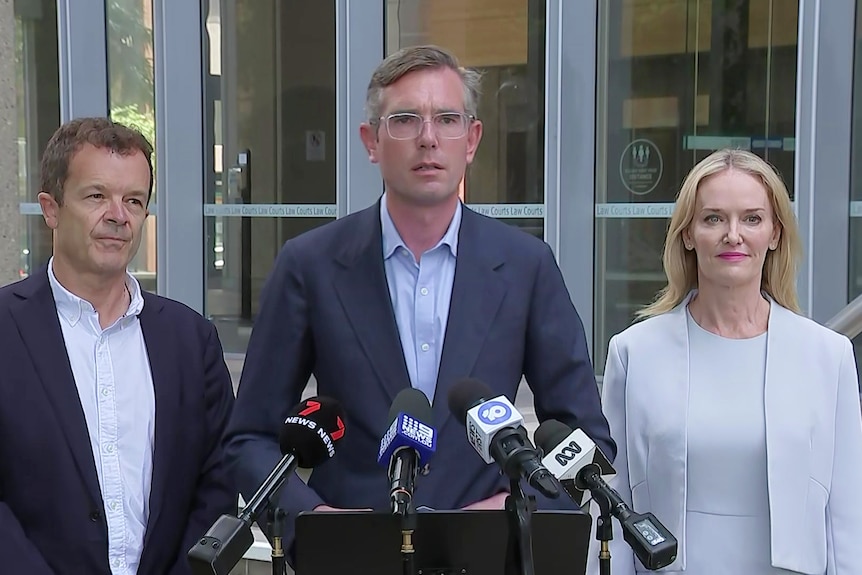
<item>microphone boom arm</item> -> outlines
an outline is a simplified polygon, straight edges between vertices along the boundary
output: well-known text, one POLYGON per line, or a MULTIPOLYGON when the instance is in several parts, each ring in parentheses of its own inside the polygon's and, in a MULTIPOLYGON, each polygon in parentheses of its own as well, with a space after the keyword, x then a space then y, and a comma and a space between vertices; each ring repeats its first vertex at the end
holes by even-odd
POLYGON ((240 560, 255 541, 250 527, 262 514, 270 500, 274 498, 297 465, 297 460, 291 453, 283 456, 279 462, 258 489, 238 516, 222 515, 192 549, 187 553, 193 575, 227 575, 240 560))
POLYGON ((244 508, 242 514, 238 517, 249 526, 258 519, 272 499, 277 496, 288 477, 294 470, 297 466, 297 460, 291 453, 283 457, 269 475, 249 501, 244 508))

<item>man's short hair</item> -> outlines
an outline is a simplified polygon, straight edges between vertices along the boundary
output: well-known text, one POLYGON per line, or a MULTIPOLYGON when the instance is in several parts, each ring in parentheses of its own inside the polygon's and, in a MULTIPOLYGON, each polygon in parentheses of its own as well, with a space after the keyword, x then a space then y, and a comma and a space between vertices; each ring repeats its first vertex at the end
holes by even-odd
POLYGON ((447 68, 456 72, 462 80, 464 91, 464 111, 468 114, 476 116, 478 103, 480 95, 481 73, 475 70, 462 67, 454 55, 441 47, 430 45, 424 45, 404 48, 390 55, 375 69, 367 89, 366 110, 369 121, 374 122, 382 116, 383 96, 384 89, 398 81, 402 77, 414 71, 447 68))
POLYGON ((86 117, 73 120, 62 125, 51 137, 41 158, 40 171, 41 190, 51 195, 59 205, 63 204, 63 189, 68 176, 69 166, 73 157, 86 143, 100 149, 106 149, 123 156, 129 156, 141 151, 147 161, 150 173, 150 183, 148 193, 148 201, 152 194, 153 184, 152 145, 140 131, 104 117, 86 117))

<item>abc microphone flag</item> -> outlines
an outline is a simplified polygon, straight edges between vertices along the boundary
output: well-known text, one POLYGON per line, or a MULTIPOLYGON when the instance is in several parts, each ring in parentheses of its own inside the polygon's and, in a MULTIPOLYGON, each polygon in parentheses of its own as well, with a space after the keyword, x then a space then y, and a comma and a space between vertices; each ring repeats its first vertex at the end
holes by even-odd
POLYGON ((534 434, 536 445, 546 454, 542 459, 542 464, 560 481, 575 504, 582 507, 589 501, 591 496, 589 488, 579 480, 579 472, 588 465, 595 465, 600 471, 601 478, 608 482, 615 474, 613 467, 595 443, 580 429, 573 430, 563 423, 556 420, 547 420, 541 424, 534 434))
MULTIPOLYGON (((618 492, 608 485, 606 480, 615 474, 609 462, 588 436, 580 430, 573 430, 561 422, 551 419, 543 422, 535 432, 536 443, 547 453, 542 462, 561 482, 567 493, 576 504, 583 506, 592 496, 598 504, 603 515, 611 515, 616 518, 622 528, 624 541, 629 545, 640 562, 650 571, 666 567, 676 560, 678 545, 677 538, 651 513, 639 513, 630 509, 618 492)), ((607 540, 599 536, 604 527, 610 530, 610 523, 602 522, 596 537, 607 540)))

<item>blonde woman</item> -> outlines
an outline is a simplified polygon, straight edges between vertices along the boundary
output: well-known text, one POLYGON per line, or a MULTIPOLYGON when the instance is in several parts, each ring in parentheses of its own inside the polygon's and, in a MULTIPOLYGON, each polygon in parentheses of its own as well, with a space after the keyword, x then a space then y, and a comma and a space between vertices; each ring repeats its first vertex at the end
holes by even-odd
MULTIPOLYGON (((771 166, 752 153, 736 150, 720 150, 696 164, 683 183, 669 227, 663 257, 668 283, 655 302, 640 312, 640 321, 611 339, 603 383, 603 407, 617 445, 615 488, 639 511, 652 511, 679 539, 678 559, 663 572, 695 575, 862 574, 862 421, 854 356, 849 339, 800 316, 795 288, 796 266, 800 251, 797 227, 786 187, 771 166)), ((627 574, 645 570, 619 536, 612 544, 614 574, 627 574)))

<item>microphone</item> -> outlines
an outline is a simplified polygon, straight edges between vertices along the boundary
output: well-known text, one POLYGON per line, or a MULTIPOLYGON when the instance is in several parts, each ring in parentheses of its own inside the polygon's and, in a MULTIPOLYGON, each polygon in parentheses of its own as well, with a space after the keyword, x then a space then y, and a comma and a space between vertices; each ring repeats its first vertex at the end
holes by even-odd
POLYGON ((524 477, 528 484, 547 497, 559 498, 559 482, 542 464, 539 453, 529 440, 523 425, 523 418, 512 403, 503 395, 491 398, 493 393, 486 384, 475 379, 463 379, 452 388, 448 396, 449 409, 467 429, 468 440, 486 463, 496 462, 507 476, 514 480, 524 477))
POLYGON ((279 441, 283 456, 258 489, 238 516, 222 515, 188 552, 188 559, 194 575, 228 575, 254 541, 251 526, 259 517, 290 475, 297 467, 310 468, 316 467, 335 455, 335 444, 343 437, 345 430, 343 408, 336 400, 322 396, 316 396, 302 402, 291 410, 280 432, 279 441))
POLYGON ((542 462, 548 462, 549 458, 555 461, 549 469, 562 470, 561 475, 554 475, 559 479, 571 479, 562 484, 575 503, 580 505, 585 491, 590 491, 604 513, 610 512, 622 526, 624 539, 644 566, 651 571, 668 566, 676 559, 678 543, 676 539, 659 521, 652 513, 640 514, 630 509, 616 490, 609 486, 602 475, 611 476, 616 473, 593 441, 580 430, 573 431, 566 425, 556 420, 547 420, 540 425, 535 434, 536 442, 544 452, 549 452, 542 462))
POLYGON ((406 388, 397 395, 390 408, 388 418, 391 423, 380 443, 378 457, 378 464, 388 467, 388 474, 390 482, 390 497, 393 513, 403 515, 411 511, 416 477, 420 468, 425 466, 436 449, 436 431, 428 424, 432 419, 432 408, 426 396, 423 392, 413 388, 406 388))
POLYGON ((591 439, 580 429, 573 430, 566 425, 556 420, 547 420, 540 425, 534 435, 535 444, 546 454, 542 459, 542 464, 560 481, 567 493, 575 504, 582 508, 590 499, 591 493, 586 485, 576 481, 579 472, 587 465, 596 465, 603 480, 608 481, 616 475, 615 470, 603 453, 591 439))

